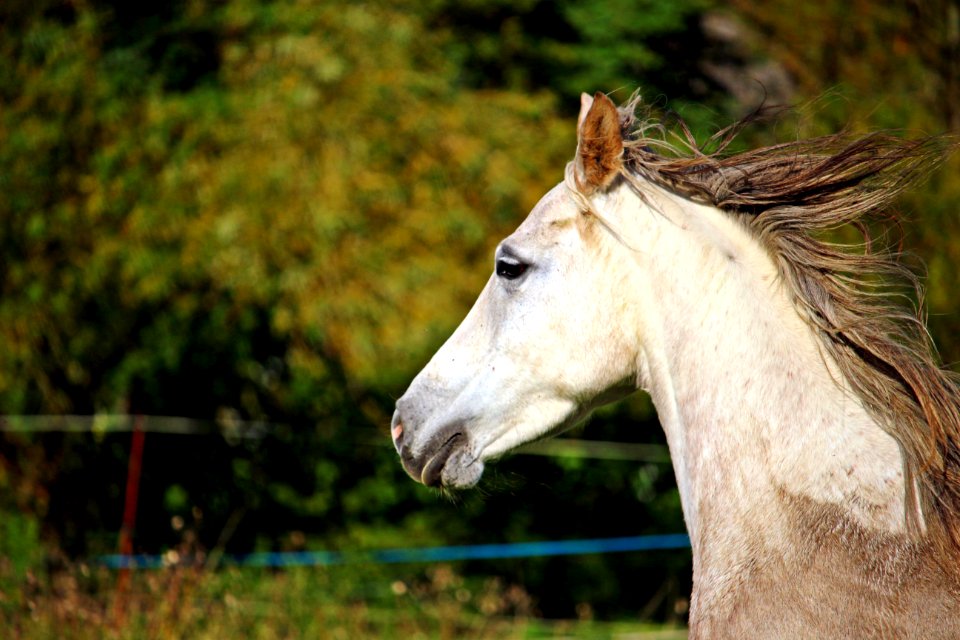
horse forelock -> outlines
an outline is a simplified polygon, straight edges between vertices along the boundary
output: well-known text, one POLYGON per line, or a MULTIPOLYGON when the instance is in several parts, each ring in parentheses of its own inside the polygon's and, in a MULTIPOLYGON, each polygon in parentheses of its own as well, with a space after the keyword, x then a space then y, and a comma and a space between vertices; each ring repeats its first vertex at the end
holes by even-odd
POLYGON ((739 153, 726 153, 726 148, 747 121, 728 127, 712 139, 717 149, 706 151, 680 122, 681 135, 673 142, 660 122, 638 117, 636 96, 618 110, 625 145, 622 172, 632 181, 639 177, 697 202, 711 204, 740 218, 773 259, 797 309, 874 419, 897 441, 903 453, 908 502, 915 485, 929 532, 955 551, 960 549, 960 382, 957 375, 941 367, 926 327, 922 307, 922 288, 916 274, 902 262, 898 247, 875 247, 867 225, 876 221, 899 226, 898 216, 889 209, 893 198, 940 163, 956 142, 946 136, 907 141, 885 132, 862 135, 840 134, 780 144, 739 153), (858 243, 842 244, 823 238, 827 233, 846 227, 856 230, 858 243), (904 302, 915 297, 916 305, 904 302))

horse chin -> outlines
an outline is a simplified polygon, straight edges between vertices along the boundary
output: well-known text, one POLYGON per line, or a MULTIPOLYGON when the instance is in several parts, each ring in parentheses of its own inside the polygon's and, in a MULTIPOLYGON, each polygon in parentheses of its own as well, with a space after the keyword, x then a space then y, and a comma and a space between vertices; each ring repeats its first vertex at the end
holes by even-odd
POLYGON ((484 470, 484 463, 478 459, 472 459, 466 454, 470 453, 464 448, 453 453, 447 460, 440 472, 440 481, 444 487, 456 489, 466 489, 474 486, 479 482, 484 470))

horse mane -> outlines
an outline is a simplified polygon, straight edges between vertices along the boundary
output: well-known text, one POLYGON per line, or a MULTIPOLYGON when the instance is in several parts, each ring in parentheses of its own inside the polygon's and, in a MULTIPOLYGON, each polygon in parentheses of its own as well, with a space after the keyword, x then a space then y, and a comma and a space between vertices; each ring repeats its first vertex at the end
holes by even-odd
POLYGON ((638 114, 638 95, 618 109, 624 145, 622 174, 631 181, 638 177, 696 201, 710 204, 737 216, 772 256, 794 303, 867 411, 899 444, 904 460, 908 526, 917 527, 915 507, 918 503, 935 542, 960 550, 960 377, 942 367, 925 324, 922 287, 915 273, 901 261, 902 252, 893 246, 874 247, 868 225, 877 222, 899 225, 898 216, 889 209, 893 198, 940 163, 957 142, 945 136, 906 140, 885 132, 857 135, 845 133, 789 142, 738 153, 727 152, 730 143, 755 114, 719 132, 704 145, 699 145, 681 120, 678 134, 671 135, 647 113, 638 114), (840 243, 824 237, 843 228, 855 229, 857 243, 840 243))

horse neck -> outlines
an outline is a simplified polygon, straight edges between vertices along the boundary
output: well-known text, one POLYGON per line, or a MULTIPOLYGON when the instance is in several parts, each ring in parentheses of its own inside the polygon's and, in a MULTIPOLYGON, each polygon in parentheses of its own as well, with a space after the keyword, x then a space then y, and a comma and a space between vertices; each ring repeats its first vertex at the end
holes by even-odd
POLYGON ((644 217, 650 227, 642 231, 654 250, 633 252, 646 279, 641 324, 643 383, 651 395, 668 438, 694 552, 695 576, 702 590, 736 579, 738 571, 764 553, 784 557, 800 520, 795 504, 826 505, 868 532, 899 533, 904 529, 904 489, 901 457, 896 443, 874 422, 818 347, 817 340, 790 300, 771 258, 742 225, 723 213, 657 191, 651 201, 659 212, 644 217))

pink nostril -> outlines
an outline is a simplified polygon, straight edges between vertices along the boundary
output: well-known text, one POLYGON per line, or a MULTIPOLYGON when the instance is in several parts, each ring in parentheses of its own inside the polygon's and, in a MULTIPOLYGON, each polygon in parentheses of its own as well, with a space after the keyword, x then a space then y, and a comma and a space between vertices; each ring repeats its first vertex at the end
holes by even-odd
POLYGON ((394 441, 398 440, 401 436, 403 432, 403 427, 401 423, 397 423, 391 430, 392 437, 394 441))

